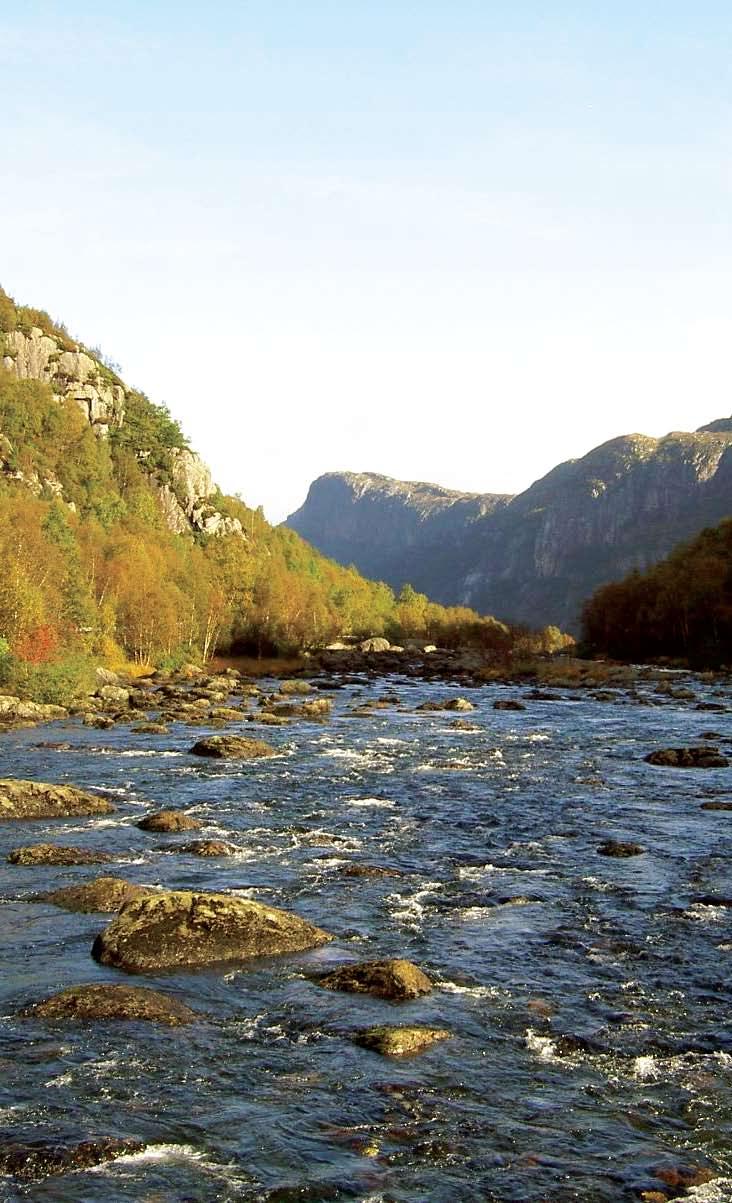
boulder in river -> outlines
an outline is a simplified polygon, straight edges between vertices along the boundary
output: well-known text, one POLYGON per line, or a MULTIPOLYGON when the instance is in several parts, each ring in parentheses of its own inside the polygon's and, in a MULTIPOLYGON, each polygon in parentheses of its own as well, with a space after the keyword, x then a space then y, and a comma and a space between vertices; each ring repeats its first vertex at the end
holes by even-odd
POLYGON ((390 651, 391 646, 388 640, 382 637, 374 637, 362 641, 357 647, 361 652, 372 653, 378 653, 390 651))
POLYGON ((711 745, 700 747, 683 747, 659 749, 645 756, 645 762, 656 766, 686 768, 706 768, 729 767, 729 760, 719 752, 718 748, 711 745))
POLYGON ((30 1182, 56 1175, 84 1170, 110 1161, 116 1158, 142 1152, 145 1146, 142 1141, 99 1138, 85 1141, 75 1144, 62 1143, 49 1138, 48 1142, 40 1140, 17 1142, 0 1140, 0 1174, 10 1176, 22 1182, 30 1182))
POLYGON ((700 809, 707 811, 718 811, 722 812, 727 811, 732 811, 732 801, 716 800, 710 800, 701 804, 700 809))
POLYGON ((411 1000, 431 992, 433 987, 429 979, 416 965, 405 959, 386 959, 388 960, 362 962, 343 966, 318 979, 317 984, 329 990, 370 994, 393 1001, 411 1000))
POLYGON ((67 711, 64 707, 48 704, 38 703, 21 699, 13 695, 0 695, 0 719, 3 723, 19 720, 28 720, 32 722, 42 722, 67 716, 67 711))
POLYGON ((137 822, 137 827, 145 831, 160 832, 173 832, 200 830, 203 825, 201 821, 180 810, 164 810, 147 816, 137 822))
POLYGON ((233 735, 215 735, 200 740, 189 750, 193 755, 222 759, 248 760, 269 757, 275 755, 275 749, 269 744, 264 741, 233 735))
POLYGON ((516 699, 500 699, 493 702, 493 709, 507 711, 525 711, 526 707, 523 703, 516 699))
POLYGON ((394 1026, 382 1025, 359 1031, 353 1037, 354 1042, 365 1048, 385 1056, 400 1056, 418 1053, 435 1043, 448 1038, 451 1034, 448 1030, 417 1026, 394 1026))
POLYGON ((309 682, 302 680, 288 679, 290 680, 284 680, 279 683, 279 692, 284 695, 305 695, 312 692, 313 687, 309 682))
POLYGON ((247 715, 247 721, 252 722, 256 722, 264 725, 277 726, 288 726, 290 720, 286 717, 264 710, 256 713, 247 715))
POLYGON ((203 839, 194 841, 174 847, 173 851, 206 858, 210 858, 235 855, 241 850, 235 845, 222 840, 210 839, 203 839))
POLYGON ((194 1021, 197 1017, 195 1012, 177 1000, 159 991, 122 984, 103 983, 72 986, 40 1002, 24 1008, 20 1013, 21 1018, 100 1020, 138 1020, 161 1023, 171 1026, 180 1026, 194 1021))
POLYGON ((12 850, 7 858, 9 863, 22 866, 49 865, 59 865, 63 866, 105 863, 109 863, 115 859, 111 854, 98 850, 91 850, 73 846, 64 846, 46 843, 23 846, 12 850))
POLYGON ((116 912, 126 903, 158 893, 154 888, 131 883, 123 879, 109 876, 97 878, 93 880, 79 885, 66 887, 35 896, 37 901, 43 901, 67 910, 81 913, 104 912, 116 912))
POLYGON ((289 702, 268 704, 267 712, 281 718, 301 718, 313 720, 323 720, 328 717, 332 709, 332 701, 328 698, 323 697, 298 703, 289 702))
POLYGON ((401 876, 400 871, 392 868, 355 862, 350 862, 341 869, 343 876, 364 878, 395 877, 401 876))
POLYGON ((105 799, 70 786, 18 779, 0 779, 0 821, 11 820, 32 820, 50 818, 60 818, 112 813, 115 809, 111 803, 105 799))
POLYGON ((628 858, 637 856, 644 853, 645 849, 637 843, 617 841, 612 839, 609 839, 599 846, 597 850, 599 854, 609 857, 620 858, 628 858))
POLYGON ((92 952, 97 960, 132 973, 152 972, 175 968, 185 969, 203 965, 305 950, 330 941, 332 936, 297 915, 257 902, 227 894, 184 891, 167 891, 130 903, 95 940, 92 952))

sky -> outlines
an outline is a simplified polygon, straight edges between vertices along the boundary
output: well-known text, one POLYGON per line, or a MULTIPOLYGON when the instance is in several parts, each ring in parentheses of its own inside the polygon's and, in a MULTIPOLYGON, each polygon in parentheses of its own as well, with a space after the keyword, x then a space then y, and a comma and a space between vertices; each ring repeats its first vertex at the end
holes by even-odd
POLYGON ((126 381, 169 407, 222 486, 279 521, 303 502, 310 482, 326 470, 370 471, 472 491, 517 493, 554 466, 622 433, 690 429, 731 412, 730 357, 732 346, 732 7, 721 0, 614 0, 245 0, 115 0, 26 0, 0 10, 0 284, 20 302, 44 308, 119 365, 126 381))

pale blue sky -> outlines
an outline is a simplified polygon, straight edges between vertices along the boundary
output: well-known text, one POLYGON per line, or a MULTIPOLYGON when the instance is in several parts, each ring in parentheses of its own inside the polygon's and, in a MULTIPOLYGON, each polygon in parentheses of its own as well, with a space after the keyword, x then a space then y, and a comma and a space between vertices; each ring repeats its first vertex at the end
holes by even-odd
POLYGON ((3 119, 0 283, 20 300, 45 307, 121 364, 127 379, 170 406, 223 485, 278 519, 301 502, 311 478, 329 469, 371 470, 473 490, 518 491, 558 462, 621 432, 692 428, 730 412, 732 119, 732 8, 720 2, 578 3, 286 0, 199 3, 27 1, 0 14, 0 95, 3 119))

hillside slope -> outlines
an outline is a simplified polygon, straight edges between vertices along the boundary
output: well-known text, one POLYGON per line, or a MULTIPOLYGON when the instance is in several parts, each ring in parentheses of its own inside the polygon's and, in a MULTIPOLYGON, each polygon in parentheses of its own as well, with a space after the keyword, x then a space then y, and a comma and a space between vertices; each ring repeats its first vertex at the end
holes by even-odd
POLYGON ((425 523, 435 537, 423 542, 414 539, 414 528, 424 522, 419 501, 412 501, 410 485, 369 475, 333 474, 314 483, 305 505, 287 523, 307 532, 311 542, 340 558, 339 542, 343 531, 359 531, 359 538, 352 544, 352 562, 397 585, 406 562, 420 586, 444 603, 469 605, 495 614, 505 621, 577 629, 582 603, 599 585, 655 563, 681 541, 732 513, 732 421, 723 419, 693 433, 673 432, 660 440, 636 434, 611 440, 580 459, 563 463, 514 499, 487 495, 489 505, 480 513, 481 497, 449 507, 449 521, 441 531, 437 523, 425 523), (324 502, 336 494, 340 498, 337 515, 324 502), (401 500, 397 508, 391 502, 394 494, 401 500))
POLYGON ((397 598, 391 589, 329 559, 284 527, 272 528, 261 512, 221 493, 170 413, 124 383, 115 367, 75 340, 43 311, 20 306, 0 289, 0 620, 0 687, 12 686, 53 702, 95 663, 175 664, 230 648, 267 653, 321 645, 339 635, 409 637, 442 642, 506 643, 508 631, 468 610, 445 610, 412 590, 397 598))

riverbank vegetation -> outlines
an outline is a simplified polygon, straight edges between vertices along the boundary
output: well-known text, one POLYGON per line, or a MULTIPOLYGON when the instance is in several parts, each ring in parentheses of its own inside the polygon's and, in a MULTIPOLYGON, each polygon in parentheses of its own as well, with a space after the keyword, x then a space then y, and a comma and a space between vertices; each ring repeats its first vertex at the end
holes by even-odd
POLYGON ((595 593, 586 604, 583 615, 583 637, 588 652, 626 661, 673 660, 698 668, 732 667, 732 518, 703 531, 695 539, 681 545, 668 557, 644 573, 633 572, 622 581, 606 585, 595 593))

